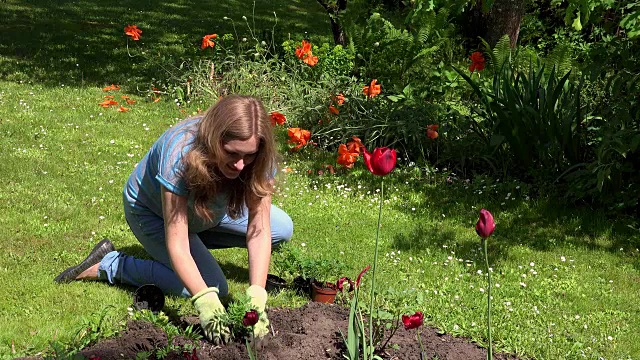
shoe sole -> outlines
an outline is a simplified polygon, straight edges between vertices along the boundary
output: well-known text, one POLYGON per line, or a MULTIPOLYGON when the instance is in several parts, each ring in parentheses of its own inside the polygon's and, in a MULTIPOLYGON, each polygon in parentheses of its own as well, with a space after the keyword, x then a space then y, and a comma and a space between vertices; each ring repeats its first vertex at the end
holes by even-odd
POLYGON ((115 248, 109 239, 103 239, 94 247, 86 258, 79 264, 68 268, 58 275, 54 280, 57 283, 68 283, 76 279, 77 276, 92 266, 100 262, 103 257, 110 252, 115 250, 115 248))

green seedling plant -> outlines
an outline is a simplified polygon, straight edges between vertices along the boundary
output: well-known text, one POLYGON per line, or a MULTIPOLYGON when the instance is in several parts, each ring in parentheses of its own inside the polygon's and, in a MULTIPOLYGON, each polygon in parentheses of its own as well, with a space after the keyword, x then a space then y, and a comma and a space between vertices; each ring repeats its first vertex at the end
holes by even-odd
POLYGON ((129 315, 132 320, 139 320, 148 322, 164 331, 167 336, 167 345, 161 348, 155 349, 146 354, 138 354, 141 356, 154 356, 160 359, 165 358, 171 354, 176 353, 180 354, 189 353, 196 351, 198 341, 202 339, 202 335, 194 330, 193 324, 183 329, 173 324, 168 316, 162 311, 155 313, 147 309, 137 310, 129 308, 129 315), (173 340, 179 336, 189 341, 182 345, 176 345, 173 340))

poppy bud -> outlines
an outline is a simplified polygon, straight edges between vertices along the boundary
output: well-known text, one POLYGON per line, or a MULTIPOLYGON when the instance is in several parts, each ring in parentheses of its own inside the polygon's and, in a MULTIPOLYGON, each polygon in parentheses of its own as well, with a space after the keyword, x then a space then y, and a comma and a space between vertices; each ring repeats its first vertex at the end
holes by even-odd
POLYGON ((364 156, 364 160, 366 165, 370 172, 375 175, 382 176, 386 175, 391 172, 394 168, 396 164, 397 156, 396 150, 385 147, 376 148, 373 153, 369 153, 365 148, 364 156))
POLYGON ((408 316, 410 315, 402 315, 402 321, 404 326, 406 330, 409 330, 414 329, 419 327, 423 324, 423 320, 424 316, 422 312, 417 311, 415 314, 408 316))
POLYGON ((245 327, 253 326, 257 323, 259 318, 258 313, 255 309, 249 310, 251 311, 246 312, 242 322, 245 327))
POLYGON ((492 214, 487 210, 481 208, 479 220, 476 225, 476 231, 479 236, 485 239, 491 235, 495 229, 496 226, 492 214))

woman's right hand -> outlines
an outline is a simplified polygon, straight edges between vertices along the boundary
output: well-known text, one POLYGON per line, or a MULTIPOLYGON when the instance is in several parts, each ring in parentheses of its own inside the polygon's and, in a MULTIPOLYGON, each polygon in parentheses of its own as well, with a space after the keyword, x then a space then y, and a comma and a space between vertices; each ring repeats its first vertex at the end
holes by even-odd
POLYGON ((218 345, 229 341, 231 337, 231 333, 226 321, 227 316, 224 307, 221 303, 218 296, 218 289, 215 287, 210 287, 201 291, 192 297, 192 301, 195 307, 198 312, 201 326, 207 339, 218 345))

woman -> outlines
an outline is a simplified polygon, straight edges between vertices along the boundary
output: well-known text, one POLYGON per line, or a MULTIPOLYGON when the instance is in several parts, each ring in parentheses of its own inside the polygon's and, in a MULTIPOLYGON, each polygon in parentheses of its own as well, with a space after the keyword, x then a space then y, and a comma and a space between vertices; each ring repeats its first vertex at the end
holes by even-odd
POLYGON ((119 253, 107 239, 96 246, 83 262, 64 271, 56 279, 57 283, 83 279, 97 279, 136 286, 155 283, 163 292, 192 298, 207 338, 215 342, 226 341, 230 332, 220 319, 225 310, 218 297, 228 293, 228 286, 222 270, 208 249, 235 247, 246 247, 248 251, 250 285, 247 291, 253 305, 260 313, 260 321, 254 328, 255 335, 262 338, 268 331, 268 321, 264 312, 267 296, 265 288, 272 246, 291 239, 293 227, 290 217, 271 203, 271 195, 274 190, 273 178, 277 168, 277 154, 270 120, 261 102, 253 97, 233 95, 225 97, 207 111, 204 116, 188 119, 166 131, 155 143, 130 176, 124 190, 124 210, 127 221, 133 233, 154 260, 142 260, 119 253))

